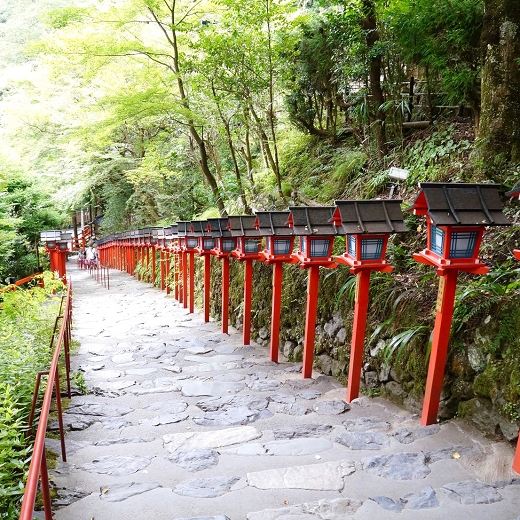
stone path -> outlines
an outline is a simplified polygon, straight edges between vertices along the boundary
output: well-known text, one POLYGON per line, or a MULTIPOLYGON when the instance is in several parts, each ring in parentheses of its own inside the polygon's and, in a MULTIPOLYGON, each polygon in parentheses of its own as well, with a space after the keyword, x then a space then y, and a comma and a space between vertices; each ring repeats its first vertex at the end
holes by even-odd
MULTIPOLYGON (((345 520, 404 519, 425 520, 442 518, 520 520, 520 478, 510 468, 514 453, 510 446, 487 441, 458 420, 421 429, 418 418, 380 398, 361 397, 349 406, 344 401, 345 389, 332 378, 315 374, 311 380, 302 380, 299 363, 270 363, 267 348, 242 346, 240 333, 221 334, 216 323, 203 324, 201 314, 190 314, 169 295, 119 272, 112 271, 110 292, 95 283, 87 274, 69 265, 74 286, 74 336, 82 345, 73 359, 74 369, 83 371, 90 394, 74 397, 66 413, 68 460, 52 472, 58 491, 56 520, 227 520, 345 520)), ((48 439, 49 446, 59 452, 56 440, 48 439)))

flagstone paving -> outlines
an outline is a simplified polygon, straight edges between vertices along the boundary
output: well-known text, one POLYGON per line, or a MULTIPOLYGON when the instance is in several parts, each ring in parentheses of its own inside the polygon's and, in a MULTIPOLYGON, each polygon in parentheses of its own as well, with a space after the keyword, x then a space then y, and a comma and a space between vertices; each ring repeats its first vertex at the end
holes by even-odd
MULTIPOLYGON (((73 358, 73 368, 83 372, 90 394, 74 396, 64 415, 69 459, 51 473, 58 492, 55 520, 340 520, 397 519, 432 520, 455 514, 458 520, 481 519, 520 520, 520 477, 509 468, 513 459, 513 447, 487 440, 458 420, 420 428, 418 417, 380 398, 361 397, 349 405, 344 401, 345 389, 333 378, 313 373, 313 379, 302 380, 299 363, 270 363, 267 348, 242 345, 240 332, 221 334, 217 323, 203 323, 201 314, 189 314, 173 297, 118 271, 111 271, 110 291, 95 283, 86 272, 69 267, 74 287, 74 338, 82 344, 73 358)), ((59 441, 48 439, 49 448, 59 452, 59 441)))

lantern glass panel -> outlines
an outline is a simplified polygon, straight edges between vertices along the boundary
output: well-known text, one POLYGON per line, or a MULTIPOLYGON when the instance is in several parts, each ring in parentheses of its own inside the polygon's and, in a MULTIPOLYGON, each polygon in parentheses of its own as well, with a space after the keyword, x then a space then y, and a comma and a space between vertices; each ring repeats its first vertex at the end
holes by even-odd
POLYGON ((274 239, 273 237, 272 242, 273 254, 278 255, 286 255, 290 253, 291 241, 290 239, 274 239))
POLYGON ((432 225, 430 229, 430 250, 440 256, 443 256, 444 252, 444 238, 445 234, 444 230, 432 225))
POLYGON ((372 260, 381 259, 384 241, 384 238, 361 238, 361 260, 372 260))
POLYGON ((329 246, 330 244, 330 239, 310 239, 310 258, 315 258, 328 257, 329 246))
POLYGON ((205 250, 209 250, 213 248, 214 246, 214 239, 212 238, 203 238, 203 249, 205 250))
POLYGON ((245 239, 243 240, 244 252, 247 253, 257 253, 259 244, 257 240, 253 239, 245 239))
POLYGON ((67 244, 66 242, 63 242, 59 243, 59 248, 62 252, 63 251, 67 250, 67 244))
POLYGON ((197 246, 198 242, 197 238, 187 238, 186 240, 186 244, 187 248, 193 249, 194 248, 197 246))
POLYGON ((450 249, 450 258, 470 258, 473 256, 478 236, 478 231, 472 231, 470 232, 454 232, 451 234, 450 249))
POLYGON ((47 243, 46 244, 49 249, 54 249, 56 246, 56 242, 54 241, 47 241, 47 243))
POLYGON ((353 257, 356 258, 357 246, 356 240, 356 236, 354 235, 348 235, 348 243, 347 241, 348 249, 348 254, 353 257))
POLYGON ((222 238, 221 241, 222 251, 225 252, 230 252, 234 250, 235 248, 235 239, 231 238, 232 239, 226 239, 222 238))
POLYGON ((152 235, 150 242, 152 245, 156 245, 158 242, 158 241, 157 237, 153 236, 152 235))

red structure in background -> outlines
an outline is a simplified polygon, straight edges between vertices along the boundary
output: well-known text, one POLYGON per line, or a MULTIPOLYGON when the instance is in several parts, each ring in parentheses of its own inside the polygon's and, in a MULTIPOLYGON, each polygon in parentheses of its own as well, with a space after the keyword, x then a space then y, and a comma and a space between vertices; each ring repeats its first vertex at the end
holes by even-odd
MULTIPOLYGON (((516 451, 513 463, 513 470, 520 474, 520 436, 519 434, 516 451)), ((518 196, 520 199, 520 186, 510 191, 505 194, 506 196, 513 197, 518 196)), ((520 250, 516 248, 513 252, 516 259, 520 260, 520 250)))
POLYGON ((50 264, 50 270, 53 272, 58 273, 58 278, 65 282, 66 282, 66 264, 67 254, 70 253, 69 244, 72 238, 72 234, 58 230, 49 230, 40 232, 40 240, 45 243, 46 252, 49 254, 50 264))
POLYGON ((236 239, 232 237, 231 233, 228 228, 228 218, 208 218, 208 231, 215 240, 215 245, 212 254, 218 259, 222 261, 222 309, 221 313, 222 317, 222 332, 228 334, 229 310, 229 256, 236 246, 236 239))
POLYGON ((346 236, 346 249, 345 253, 335 258, 336 262, 350 267, 350 272, 357 276, 356 285, 354 319, 351 344, 347 391, 347 403, 359 396, 360 381, 369 297, 370 277, 372 271, 383 272, 392 272, 393 268, 385 259, 386 250, 390 234, 409 231, 404 223, 399 200, 365 200, 363 201, 335 201, 336 207, 333 218, 334 224, 339 227, 346 236))
POLYGON ((191 221, 177 221, 179 239, 181 250, 181 266, 182 276, 183 298, 183 304, 184 308, 188 308, 188 299, 189 301, 189 313, 194 313, 194 301, 195 297, 194 278, 194 256, 198 243, 198 239, 191 226, 191 221))
POLYGON ((420 192, 410 210, 416 215, 425 215, 427 219, 427 248, 413 256, 416 261, 435 267, 440 278, 436 310, 436 315, 421 423, 425 425, 436 423, 438 413, 452 320, 458 272, 462 271, 474 274, 485 274, 491 269, 478 259, 478 253, 484 231, 487 226, 506 226, 510 224, 503 213, 497 184, 433 183, 420 183, 420 192))
POLYGON ((253 260, 258 260, 262 258, 260 252, 262 241, 259 230, 255 227, 256 216, 228 216, 228 228, 231 232, 232 237, 237 238, 236 248, 231 254, 240 262, 244 262, 244 300, 243 323, 243 345, 246 346, 250 345, 252 290, 253 268, 253 260))
POLYGON ((283 264, 288 263, 293 264, 299 261, 292 256, 295 239, 292 228, 288 228, 289 211, 258 211, 256 215, 255 227, 266 240, 266 247, 260 254, 266 264, 273 265, 272 294, 272 308, 270 338, 270 360, 274 362, 278 362, 279 352, 279 344, 280 322, 282 292, 283 264))
POLYGON ((211 256, 215 243, 215 239, 213 238, 208 230, 208 220, 204 221, 192 221, 192 227, 198 238, 198 244, 196 250, 200 256, 204 257, 204 271, 203 290, 204 294, 203 303, 203 310, 204 322, 209 322, 210 318, 210 305, 211 283, 211 256))
POLYGON ((293 229, 294 235, 299 236, 299 250, 293 256, 296 262, 300 262, 300 267, 309 271, 308 280, 306 315, 302 374, 304 378, 310 378, 312 374, 315 334, 316 317, 319 283, 319 267, 336 268, 337 264, 332 260, 332 249, 335 236, 341 233, 339 228, 331 223, 335 207, 303 207, 289 207, 290 213, 287 225, 293 229))

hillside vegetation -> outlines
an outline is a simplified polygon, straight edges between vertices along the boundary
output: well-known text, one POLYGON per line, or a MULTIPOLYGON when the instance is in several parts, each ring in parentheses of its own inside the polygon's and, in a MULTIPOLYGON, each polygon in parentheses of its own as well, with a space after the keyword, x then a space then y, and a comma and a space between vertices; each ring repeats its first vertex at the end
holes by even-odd
MULTIPOLYGON (((18 47, 4 47, 0 111, 0 277, 23 272, 36 262, 32 257, 37 229, 68 224, 65 215, 87 207, 92 217, 103 214, 101 234, 152 225, 167 225, 176 221, 305 205, 333 204, 334 200, 388 197, 392 187, 387 173, 391 166, 409 169, 410 175, 394 191, 405 207, 413 202, 420 181, 467 182, 498 182, 503 193, 520 181, 520 10, 505 0, 352 0, 297 3, 280 0, 206 0, 201 2, 144 0, 48 3, 40 5, 18 47)), ((488 431, 515 439, 520 415, 519 271, 510 251, 518 245, 519 202, 503 200, 513 227, 487 231, 480 257, 494 268, 488 276, 460 276, 441 418, 466 415, 488 431)), ((432 269, 415 263, 411 255, 424 247, 424 221, 407 213, 408 234, 391 239, 388 256, 396 272, 373 277, 364 369, 365 391, 383 393, 415 410, 422 401, 438 280, 432 269)), ((323 273, 320 292, 316 366, 344 381, 347 372, 355 282, 345 268, 323 273)), ((306 274, 295 268, 286 270, 284 285, 283 350, 288 358, 301 359, 306 274)), ((270 268, 255 264, 254 326, 258 341, 268 342, 270 268)), ((232 306, 237 326, 240 318, 242 267, 234 264, 232 306)), ((11 2, 3 12, 6 40, 21 10, 34 2, 11 2)), ((336 253, 344 251, 344 243, 337 239, 336 253)), ((217 297, 212 311, 219 316, 217 297)))

